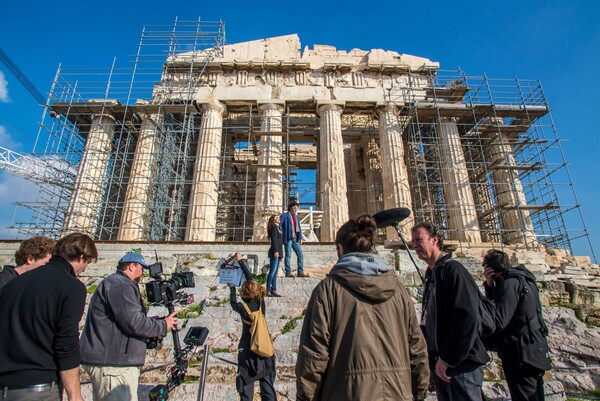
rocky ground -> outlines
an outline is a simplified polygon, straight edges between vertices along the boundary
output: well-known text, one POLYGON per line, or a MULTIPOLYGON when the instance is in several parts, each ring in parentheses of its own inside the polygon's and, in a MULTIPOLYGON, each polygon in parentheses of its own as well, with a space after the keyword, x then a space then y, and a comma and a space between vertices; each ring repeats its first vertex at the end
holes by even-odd
MULTIPOLYGON (((182 335, 192 326, 206 326, 210 332, 206 344, 210 346, 204 395, 204 400, 237 400, 238 396, 235 390, 235 373, 236 349, 241 331, 241 320, 229 307, 229 289, 224 285, 218 285, 218 277, 196 276, 196 287, 187 290, 195 295, 195 306, 178 307, 185 324, 182 335)), ((600 329, 588 326, 577 318, 574 310, 564 307, 544 307, 544 316, 550 329, 549 341, 554 369, 546 374, 546 395, 548 400, 564 400, 577 394, 581 397, 600 389, 600 329)), ((267 318, 277 355, 277 369, 276 388, 279 400, 295 400, 294 368, 304 308, 314 287, 332 266, 327 265, 305 269, 311 274, 311 278, 278 278, 278 291, 286 296, 282 298, 267 298, 267 318)), ((172 340, 170 336, 165 339, 162 351, 149 350, 139 390, 140 400, 147 400, 148 391, 155 385, 166 382, 169 365, 172 361, 172 340)), ((197 400, 202 356, 198 354, 192 358, 186 382, 173 390, 170 400, 197 400)), ((498 359, 495 355, 491 364, 486 367, 486 380, 483 390, 489 399, 499 400, 508 398, 507 386, 503 381, 498 359)), ((84 384, 83 389, 86 400, 91 400, 91 385, 84 384)), ((101 279, 88 277, 84 280, 91 286, 101 279)), ((152 308, 151 313, 161 314, 166 311, 159 308, 152 308)), ((418 303, 418 292, 415 286, 412 291, 418 303)), ((256 400, 260 399, 257 386, 256 400)), ((429 399, 435 399, 435 395, 431 393, 429 399)), ((417 302, 416 308, 421 309, 417 302)))

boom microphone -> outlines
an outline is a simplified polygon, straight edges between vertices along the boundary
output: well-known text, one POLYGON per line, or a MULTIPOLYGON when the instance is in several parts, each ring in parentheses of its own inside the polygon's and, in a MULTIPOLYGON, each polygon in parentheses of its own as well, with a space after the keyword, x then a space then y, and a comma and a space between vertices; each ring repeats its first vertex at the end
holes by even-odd
POLYGON ((383 228, 393 226, 397 232, 399 237, 407 252, 409 257, 412 262, 422 281, 424 284, 425 279, 417 264, 409 250, 408 245, 401 232, 397 224, 410 216, 410 209, 406 208, 393 208, 391 209, 383 210, 373 215, 378 228, 383 228))
POLYGON ((391 226, 400 222, 410 216, 410 209, 406 208, 393 208, 391 209, 383 210, 373 215, 373 219, 374 218, 379 229, 391 226))

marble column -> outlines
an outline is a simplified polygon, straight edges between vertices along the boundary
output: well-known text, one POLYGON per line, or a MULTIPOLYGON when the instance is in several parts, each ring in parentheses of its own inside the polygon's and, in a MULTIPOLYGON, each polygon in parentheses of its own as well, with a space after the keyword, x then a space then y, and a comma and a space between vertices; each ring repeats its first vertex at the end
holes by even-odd
POLYGON ((147 232, 151 202, 151 184, 156 170, 157 152, 160 136, 160 126, 162 119, 160 115, 149 115, 143 117, 141 127, 137 140, 136 147, 129 180, 126 191, 118 236, 118 241, 137 241, 147 239, 147 232))
MULTIPOLYGON (((379 111, 379 130, 384 203, 384 209, 403 207, 411 209, 411 216, 400 223, 400 229, 406 240, 410 241, 411 236, 410 231, 414 224, 413 213, 412 199, 408 174, 405 158, 405 151, 402 136, 402 129, 397 116, 397 106, 389 105, 379 111)), ((390 226, 386 231, 388 240, 397 239, 397 232, 390 226)))
POLYGON ((438 148, 442 173, 444 198, 447 215, 449 238, 463 242, 481 243, 481 234, 479 228, 476 209, 470 184, 466 163, 456 122, 449 118, 442 118, 437 125, 439 144, 438 148))
POLYGON ((353 143, 344 146, 344 159, 347 182, 348 200, 348 208, 350 218, 354 218, 367 213, 366 185, 365 176, 364 147, 367 144, 359 143, 353 143))
POLYGON ((382 166, 380 148, 378 142, 374 139, 370 139, 363 146, 364 152, 363 157, 365 177, 365 193, 367 205, 366 213, 372 215, 384 209, 383 202, 382 166))
MULTIPOLYGON (((256 184, 253 235, 253 241, 268 241, 267 226, 270 215, 281 214, 283 210, 283 192, 281 159, 282 155, 282 135, 261 135, 258 150, 258 162, 256 184)), ((261 113, 261 132, 265 133, 270 132, 277 133, 282 132, 282 120, 283 104, 265 103, 258 106, 261 113)))
POLYGON ((324 214, 322 223, 320 241, 325 242, 334 242, 337 230, 349 219, 345 168, 344 167, 344 157, 341 119, 342 107, 337 104, 324 104, 317 107, 320 115, 319 160, 319 179, 321 198, 321 204, 324 214))
MULTIPOLYGON (((485 147, 486 152, 492 177, 492 186, 499 209, 503 241, 510 244, 533 244, 537 242, 521 181, 518 172, 514 167, 516 165, 512 148, 507 139, 500 130, 492 131, 490 141, 485 147)), ((502 125, 502 121, 496 123, 502 125)))
POLYGON ((98 215, 101 205, 102 194, 105 188, 105 182, 108 162, 110 158, 114 138, 115 120, 112 116, 103 114, 94 116, 92 121, 80 163, 78 168, 78 172, 65 217, 63 229, 63 235, 75 232, 83 232, 95 238, 98 215))
POLYGON ((223 117, 225 106, 217 102, 202 105, 203 113, 199 133, 197 149, 190 200, 187 219, 187 225, 185 237, 185 241, 215 241, 217 219, 219 179, 222 136, 223 117))

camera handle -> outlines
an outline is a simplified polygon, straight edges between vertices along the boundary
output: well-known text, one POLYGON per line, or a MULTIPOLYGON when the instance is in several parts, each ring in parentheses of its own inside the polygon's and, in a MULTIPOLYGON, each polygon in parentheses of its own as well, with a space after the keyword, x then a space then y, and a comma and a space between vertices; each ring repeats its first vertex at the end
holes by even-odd
MULTIPOLYGON (((172 335, 174 347, 174 354, 176 363, 178 363, 181 358, 184 357, 181 346, 180 341, 178 334, 179 330, 176 326, 173 326, 172 331, 172 335)), ((175 309, 174 303, 168 303, 167 305, 168 313, 169 315, 173 313, 174 313, 175 309)))

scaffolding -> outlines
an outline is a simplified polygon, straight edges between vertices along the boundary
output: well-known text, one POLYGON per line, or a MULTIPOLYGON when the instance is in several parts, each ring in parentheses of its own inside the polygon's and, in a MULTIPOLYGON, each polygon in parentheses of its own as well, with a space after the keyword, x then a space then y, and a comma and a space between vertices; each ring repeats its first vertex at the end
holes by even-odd
MULTIPOLYGON (((95 212, 93 219, 76 223, 101 240, 119 240, 128 188, 143 179, 150 185, 138 201, 150 205, 145 212, 140 211, 144 240, 184 241, 189 224, 190 199, 194 184, 194 166, 204 139, 199 136, 204 119, 202 106, 195 101, 196 92, 213 84, 212 60, 221 56, 225 45, 224 22, 175 20, 172 26, 145 26, 129 67, 120 69, 114 59, 110 68, 73 70, 59 66, 47 99, 32 157, 45 166, 27 177, 39 185, 39 196, 35 202, 18 201, 17 207, 29 212, 12 224, 24 235, 44 234, 56 237, 78 227, 70 221, 81 217, 69 209, 75 190, 86 195, 78 201, 95 212), (137 167, 135 159, 142 141, 149 142, 146 159, 137 167), (82 171, 84 158, 102 160, 92 171, 82 171), (103 146, 91 150, 87 144, 92 135, 103 146)), ((426 69, 419 71, 402 71, 401 79, 385 91, 386 102, 397 106, 397 117, 402 130, 415 221, 433 221, 448 238, 463 242, 519 243, 528 248, 545 247, 572 250, 572 241, 583 239, 592 247, 544 91, 538 81, 467 76, 464 72, 426 69), (474 217, 468 230, 452 219, 466 215, 474 217), (467 203, 455 195, 458 190, 467 190, 467 203)), ((281 116, 281 131, 261 131, 261 115, 255 101, 227 102, 220 133, 221 145, 215 160, 220 168, 210 183, 217 188, 218 197, 215 241, 248 241, 253 237, 257 180, 261 140, 276 137, 281 139, 281 156, 267 168, 277 170, 283 195, 274 210, 284 211, 289 200, 300 200, 304 208, 322 209, 318 168, 320 122, 314 102, 287 102, 281 116)), ((350 218, 366 212, 373 214, 384 207, 378 120, 381 104, 347 103, 341 118, 350 218)), ((237 80, 248 80, 248 71, 240 71, 237 80)))

